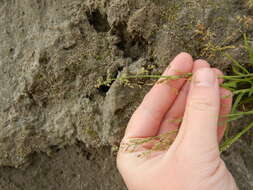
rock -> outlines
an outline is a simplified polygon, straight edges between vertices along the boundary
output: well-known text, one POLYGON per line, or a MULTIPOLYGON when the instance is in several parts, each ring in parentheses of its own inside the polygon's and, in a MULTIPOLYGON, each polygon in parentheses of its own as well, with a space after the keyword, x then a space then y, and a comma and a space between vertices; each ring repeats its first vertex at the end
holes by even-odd
MULTIPOLYGON (((151 74, 161 73, 171 59, 178 53, 186 50, 196 58, 206 58, 212 65, 221 68, 225 73, 230 64, 223 54, 228 53, 247 64, 246 55, 243 45, 243 33, 248 33, 248 37, 252 39, 252 24, 253 14, 247 0, 207 0, 203 1, 181 0, 176 1, 156 0, 84 0, 9 1, 5 0, 0 2, 0 87, 0 163, 1 169, 0 185, 1 189, 78 189, 121 189, 125 188, 117 172, 115 165, 115 150, 119 144, 130 116, 141 101, 153 81, 140 79, 127 86, 121 84, 120 77, 129 74, 135 74, 144 70, 151 74), (135 84, 135 88, 130 87, 135 84)), ((241 188, 247 190, 252 188, 253 169, 248 160, 252 160, 252 148, 243 138, 240 143, 244 146, 243 150, 236 148, 239 144, 234 146, 224 158, 241 188)))

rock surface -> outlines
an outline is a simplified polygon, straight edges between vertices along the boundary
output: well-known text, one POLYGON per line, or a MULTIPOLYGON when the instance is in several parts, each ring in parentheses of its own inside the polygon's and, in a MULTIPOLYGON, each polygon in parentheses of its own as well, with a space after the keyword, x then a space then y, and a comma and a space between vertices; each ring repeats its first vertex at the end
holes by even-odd
MULTIPOLYGON (((146 80, 140 81, 139 88, 132 88, 121 84, 119 80, 110 80, 125 74, 136 74, 144 70, 149 73, 160 73, 177 53, 184 51, 191 53, 194 57, 207 59, 213 66, 217 66, 225 72, 229 72, 229 62, 222 53, 227 53, 247 64, 247 57, 242 46, 244 32, 252 39, 253 23, 253 10, 249 0, 144 0, 48 0, 42 1, 26 0, 22 1, 12 0, 0 0, 0 127, 0 186, 2 190, 65 189, 81 190, 86 189, 121 190, 125 188, 115 166, 115 152, 122 136, 129 117, 149 88, 150 81, 146 80)), ((224 158, 242 190, 253 190, 253 164, 252 139, 249 135, 224 154, 224 158)))

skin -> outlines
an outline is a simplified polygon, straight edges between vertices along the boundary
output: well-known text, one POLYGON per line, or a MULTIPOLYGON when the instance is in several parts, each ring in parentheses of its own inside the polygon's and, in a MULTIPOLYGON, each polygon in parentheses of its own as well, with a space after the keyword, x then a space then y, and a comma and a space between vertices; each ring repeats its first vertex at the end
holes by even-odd
POLYGON ((178 134, 170 137, 174 138, 174 142, 167 151, 155 152, 143 158, 137 157, 141 152, 147 150, 152 145, 139 147, 137 152, 119 151, 117 158, 117 166, 129 190, 183 190, 187 189, 192 190, 238 190, 237 186, 231 174, 220 157, 219 148, 219 143, 223 137, 224 131, 227 125, 224 116, 221 121, 218 115, 226 115, 230 112, 232 101, 232 94, 227 90, 219 87, 219 83, 224 81, 217 78, 223 74, 218 69, 212 68, 205 60, 199 60, 193 61, 192 56, 186 53, 182 53, 175 57, 163 74, 164 75, 178 75, 186 73, 193 72, 192 80, 180 79, 155 84, 145 97, 143 101, 132 116, 128 124, 122 143, 123 144, 134 138, 140 138, 151 137, 175 130, 179 130, 178 134), (172 121, 179 118, 184 118, 181 123, 172 121))

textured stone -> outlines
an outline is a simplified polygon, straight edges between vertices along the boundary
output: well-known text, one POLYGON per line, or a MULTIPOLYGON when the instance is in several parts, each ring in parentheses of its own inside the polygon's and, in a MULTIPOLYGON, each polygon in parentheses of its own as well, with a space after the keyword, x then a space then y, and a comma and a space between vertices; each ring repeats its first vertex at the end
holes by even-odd
MULTIPOLYGON (((127 74, 135 74, 141 72, 144 68, 149 74, 161 73, 168 63, 178 52, 185 51, 191 53, 194 57, 206 59, 213 65, 228 73, 229 62, 222 53, 229 53, 247 65, 247 59, 243 46, 243 33, 248 33, 249 38, 252 38, 253 10, 249 7, 248 0, 137 0, 50 0, 40 1, 26 0, 22 1, 12 0, 0 0, 0 144, 0 184, 2 190, 29 189, 124 189, 123 184, 116 170, 114 160, 114 149, 118 146, 129 118, 149 88, 150 80, 141 80, 142 84, 138 84, 139 88, 132 88, 121 84, 119 79, 115 80, 109 80, 127 74)), ((243 150, 234 146, 224 157, 242 190, 249 190, 253 188, 252 180, 253 174, 252 166, 249 161, 253 158, 248 136, 242 140, 243 150)))

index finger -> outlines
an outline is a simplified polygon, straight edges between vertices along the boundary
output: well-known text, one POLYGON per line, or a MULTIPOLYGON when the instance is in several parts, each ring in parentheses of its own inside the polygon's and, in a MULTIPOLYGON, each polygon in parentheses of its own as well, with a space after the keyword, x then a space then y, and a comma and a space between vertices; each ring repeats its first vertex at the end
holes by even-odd
MULTIPOLYGON (((127 138, 139 138, 146 137, 155 136, 159 130, 160 124, 164 116, 171 106, 175 100, 179 91, 187 79, 182 77, 182 78, 177 79, 155 84, 145 97, 141 104, 134 113, 128 125, 125 136, 127 138)), ((187 53, 181 53, 175 57, 163 74, 163 76, 168 76, 183 75, 192 72, 193 60, 191 56, 187 53)))

